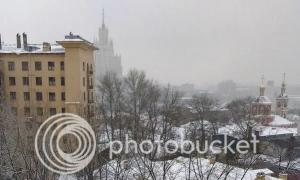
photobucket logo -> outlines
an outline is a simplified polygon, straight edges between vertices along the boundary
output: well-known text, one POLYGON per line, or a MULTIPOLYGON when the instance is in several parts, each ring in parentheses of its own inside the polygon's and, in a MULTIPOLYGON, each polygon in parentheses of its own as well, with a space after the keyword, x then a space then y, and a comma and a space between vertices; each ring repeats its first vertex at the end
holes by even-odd
POLYGON ((35 137, 35 150, 38 158, 43 165, 51 171, 60 174, 72 174, 77 172, 81 170, 87 166, 93 158, 95 154, 96 148, 96 141, 95 134, 93 130, 87 121, 80 117, 74 114, 67 113, 63 113, 52 116, 45 121, 39 128, 35 137), (64 142, 69 140, 74 140, 71 142, 64 142), (71 152, 64 152, 72 149, 71 152))
POLYGON ((132 153, 141 153, 146 155, 154 152, 159 153, 163 152, 169 155, 177 153, 186 154, 190 154, 196 151, 196 152, 200 154, 205 154, 214 151, 214 147, 220 147, 222 153, 226 154, 229 153, 236 154, 234 153, 245 154, 250 152, 257 153, 257 145, 259 142, 254 135, 250 141, 242 140, 236 140, 238 141, 231 140, 229 141, 227 135, 224 135, 224 140, 214 140, 209 143, 206 139, 202 145, 199 140, 195 142, 188 140, 181 139, 176 141, 174 140, 169 140, 165 142, 159 139, 154 141, 146 140, 142 141, 138 144, 136 141, 129 139, 126 133, 124 143, 120 141, 116 140, 109 143, 109 151, 110 151, 109 155, 110 159, 113 159, 113 156, 123 153, 127 154, 132 153))

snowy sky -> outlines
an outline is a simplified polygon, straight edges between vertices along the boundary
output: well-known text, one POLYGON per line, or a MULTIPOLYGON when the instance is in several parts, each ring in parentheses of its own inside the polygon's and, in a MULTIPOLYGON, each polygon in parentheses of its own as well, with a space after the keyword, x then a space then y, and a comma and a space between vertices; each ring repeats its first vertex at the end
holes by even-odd
POLYGON ((101 25, 102 8, 105 8, 106 22, 114 41, 116 51, 121 53, 125 73, 130 68, 134 67, 146 71, 149 76, 164 83, 179 84, 189 82, 197 85, 212 84, 228 79, 232 79, 238 82, 258 83, 263 73, 270 80, 281 81, 282 73, 287 71, 287 79, 290 84, 300 84, 300 0, 295 0, 71 0, 0 0, 0 32, 5 43, 15 43, 15 33, 27 32, 30 43, 38 43, 44 41, 54 42, 63 38, 64 34, 71 31, 77 33, 90 40, 96 35, 97 27, 101 25))

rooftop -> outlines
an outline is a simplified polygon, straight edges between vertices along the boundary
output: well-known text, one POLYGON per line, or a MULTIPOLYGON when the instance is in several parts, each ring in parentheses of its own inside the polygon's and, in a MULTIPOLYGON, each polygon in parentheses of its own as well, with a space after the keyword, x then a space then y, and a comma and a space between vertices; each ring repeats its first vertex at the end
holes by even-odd
POLYGON ((266 96, 258 96, 254 101, 254 103, 270 104, 272 104, 272 103, 268 97, 266 96))
POLYGON ((65 50, 61 45, 57 44, 50 44, 51 48, 51 51, 44 51, 43 48, 43 44, 28 44, 29 50, 25 50, 23 46, 21 48, 17 48, 17 45, 15 44, 3 44, 2 46, 2 50, 1 48, 0 53, 7 54, 20 54, 37 53, 35 54, 44 53, 48 54, 51 53, 64 53, 65 51, 65 50))
POLYGON ((28 44, 26 48, 25 49, 25 44, 24 40, 22 44, 19 49, 16 44, 6 44, 2 42, 2 47, 0 50, 0 54, 58 54, 65 53, 65 48, 61 45, 64 43, 83 43, 88 46, 93 48, 97 48, 92 43, 82 38, 81 36, 70 33, 71 34, 66 35, 63 41, 57 41, 57 43, 52 44, 44 42, 45 43, 39 44, 28 44), (47 46, 47 48, 44 47, 47 46))

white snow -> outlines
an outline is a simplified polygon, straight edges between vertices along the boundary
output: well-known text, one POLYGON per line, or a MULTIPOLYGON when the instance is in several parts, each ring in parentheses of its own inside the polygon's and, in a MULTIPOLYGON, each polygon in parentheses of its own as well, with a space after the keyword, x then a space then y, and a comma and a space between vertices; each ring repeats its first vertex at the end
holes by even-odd
POLYGON ((259 135, 262 136, 279 135, 287 134, 291 134, 296 135, 297 133, 297 128, 286 128, 276 127, 264 126, 261 126, 254 128, 259 131, 259 135))
POLYGON ((266 96, 259 96, 255 99, 254 103, 270 104, 272 104, 272 103, 268 97, 266 96))
POLYGON ((273 117, 273 121, 268 124, 271 126, 287 126, 292 125, 295 123, 290 121, 289 120, 277 115, 274 115, 273 117))
POLYGON ((2 46, 2 50, 1 48, 0 53, 13 53, 17 54, 32 53, 43 53, 47 54, 52 53, 63 53, 65 52, 64 48, 60 45, 56 44, 51 44, 51 51, 43 51, 43 44, 29 44, 28 46, 34 47, 36 49, 31 51, 27 51, 23 48, 25 47, 17 48, 18 47, 14 44, 5 44, 2 46))
MULTIPOLYGON (((124 175, 129 180, 133 180, 138 178, 141 170, 140 167, 143 163, 145 163, 152 166, 154 174, 155 172, 156 179, 162 179, 163 175, 163 168, 164 162, 169 169, 166 175, 166 180, 178 180, 187 179, 188 175, 190 174, 190 179, 199 179, 199 175, 202 174, 204 179, 214 180, 215 179, 225 179, 226 175, 228 180, 242 179, 245 180, 255 180, 257 173, 262 172, 266 173, 266 180, 278 180, 278 178, 274 178, 270 176, 273 172, 268 169, 255 169, 257 170, 250 169, 247 171, 244 169, 232 166, 217 162, 213 164, 210 163, 208 159, 200 158, 195 158, 191 159, 191 163, 189 158, 179 157, 174 160, 167 161, 165 162, 161 161, 151 162, 146 159, 141 160, 133 158, 128 160, 129 168, 127 169, 122 169, 120 176, 124 175), (189 171, 189 166, 190 168, 190 173, 189 171)), ((116 169, 117 165, 116 161, 110 161, 108 167, 108 179, 113 178, 115 174, 114 171, 116 169)), ((149 171, 145 168, 142 169, 144 175, 148 175, 149 171)), ((95 170, 95 175, 99 177, 99 173, 95 170)), ((151 179, 149 175, 147 179, 151 179)))

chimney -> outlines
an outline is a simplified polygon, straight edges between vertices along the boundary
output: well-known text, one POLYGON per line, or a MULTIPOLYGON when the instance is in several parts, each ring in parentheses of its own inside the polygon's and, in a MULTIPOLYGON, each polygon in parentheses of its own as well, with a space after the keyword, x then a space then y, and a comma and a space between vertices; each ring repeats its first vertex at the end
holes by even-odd
POLYGON ((24 49, 27 50, 28 50, 27 36, 27 35, 24 31, 23 36, 23 41, 24 49))
POLYGON ((49 51, 51 51, 51 47, 50 43, 46 42, 43 42, 43 50, 44 52, 49 51))
POLYGON ((2 50, 2 44, 1 33, 0 36, 0 50, 2 50))
POLYGON ((288 180, 288 174, 282 172, 282 173, 279 174, 279 179, 282 180, 288 180))
POLYGON ((17 41, 17 48, 21 48, 21 37, 19 33, 16 35, 17 41))
POLYGON ((257 173, 255 180, 265 180, 265 173, 264 172, 261 172, 257 173))

